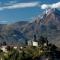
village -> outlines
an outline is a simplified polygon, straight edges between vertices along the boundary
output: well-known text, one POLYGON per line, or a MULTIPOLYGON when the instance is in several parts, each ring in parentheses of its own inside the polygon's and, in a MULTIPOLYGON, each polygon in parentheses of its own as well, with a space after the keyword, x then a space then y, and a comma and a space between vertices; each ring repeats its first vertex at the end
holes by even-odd
MULTIPOLYGON (((3 42, 3 44, 2 45, 0 45, 0 55, 2 51, 4 54, 5 57, 8 56, 12 55, 12 52, 16 51, 15 52, 18 51, 20 54, 23 53, 23 58, 25 53, 26 54, 29 53, 29 54, 32 54, 32 55, 34 57, 33 59, 35 60, 35 58, 38 58, 39 57, 39 59, 38 60, 40 59, 40 57, 39 56, 43 56, 43 57, 41 57, 41 60, 46 59, 46 60, 52 60, 53 58, 52 58, 52 55, 53 55, 54 58, 55 60, 55 57, 57 58, 55 51, 58 49, 55 45, 51 44, 48 42, 47 38, 44 38, 43 36, 40 36, 40 39, 38 41, 36 35, 34 35, 32 40, 26 41, 26 45, 25 46, 14 46, 14 45, 9 45, 9 46, 6 44, 6 42, 3 42), (30 53, 30 52, 32 52, 30 53), (44 56, 46 56, 44 57, 44 56), (53 53, 53 54, 52 54, 53 53)), ((1 56, 0 60, 4 60, 1 56)), ((29 56, 29 55, 28 55, 29 56)))
POLYGON ((28 46, 39 47, 43 46, 46 47, 48 46, 48 42, 47 38, 45 38, 41 36, 40 39, 41 37, 40 41, 38 40, 36 40, 36 35, 33 36, 35 37, 31 40, 29 40, 27 41, 25 46, 17 46, 11 45, 7 45, 6 42, 3 42, 3 44, 0 44, 0 49, 4 52, 8 52, 8 49, 13 48, 15 49, 22 48, 20 49, 25 48, 28 46))

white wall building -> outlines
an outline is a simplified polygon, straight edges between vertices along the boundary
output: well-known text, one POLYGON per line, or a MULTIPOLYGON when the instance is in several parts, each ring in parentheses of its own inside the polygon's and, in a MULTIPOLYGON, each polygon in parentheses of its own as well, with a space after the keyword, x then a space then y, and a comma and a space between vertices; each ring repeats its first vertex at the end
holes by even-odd
POLYGON ((36 41, 29 40, 28 42, 28 46, 34 46, 38 47, 38 42, 36 41))
POLYGON ((33 46, 39 47, 38 46, 38 42, 33 41, 33 46))
POLYGON ((17 49, 17 46, 14 46, 14 49, 17 49))
POLYGON ((8 46, 3 46, 2 45, 1 50, 6 53, 8 52, 6 48, 8 46))

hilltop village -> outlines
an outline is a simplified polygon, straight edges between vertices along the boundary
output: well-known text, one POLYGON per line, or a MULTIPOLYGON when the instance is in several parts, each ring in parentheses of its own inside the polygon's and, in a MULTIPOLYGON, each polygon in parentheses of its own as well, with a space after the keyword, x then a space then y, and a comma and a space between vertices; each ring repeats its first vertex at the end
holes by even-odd
POLYGON ((7 45, 6 42, 3 42, 3 44, 0 44, 0 60, 10 60, 8 59, 15 60, 29 60, 27 59, 32 60, 44 60, 42 59, 49 60, 54 60, 52 59, 56 60, 54 59, 58 60, 57 59, 59 60, 60 59, 59 55, 60 57, 60 49, 59 49, 54 45, 48 42, 47 38, 46 38, 42 36, 41 35, 39 40, 38 41, 36 35, 34 35, 33 39, 28 41, 26 41, 24 46, 20 46, 16 45, 18 46, 11 45, 7 45), (21 55, 21 56, 20 57, 20 55, 21 55))
POLYGON ((24 46, 20 45, 22 46, 16 45, 11 44, 13 45, 7 45, 6 41, 5 43, 4 41, 1 45, 0 43, 0 49, 4 51, 2 52, 7 52, 8 48, 15 48, 13 49, 21 48, 25 48, 29 46, 36 47, 43 47, 41 46, 46 47, 49 45, 47 38, 45 38, 42 36, 41 35, 39 40, 38 41, 35 34, 32 40, 28 40, 27 42, 27 39, 24 46))

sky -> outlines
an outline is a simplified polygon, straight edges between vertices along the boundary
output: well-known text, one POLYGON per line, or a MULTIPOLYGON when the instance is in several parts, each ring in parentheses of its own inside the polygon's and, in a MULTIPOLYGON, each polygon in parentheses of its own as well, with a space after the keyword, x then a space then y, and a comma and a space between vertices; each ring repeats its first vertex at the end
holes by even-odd
POLYGON ((14 23, 20 21, 33 21, 34 18, 39 15, 42 14, 43 11, 48 8, 60 8, 60 0, 0 0, 0 23, 5 24, 9 24, 14 23))

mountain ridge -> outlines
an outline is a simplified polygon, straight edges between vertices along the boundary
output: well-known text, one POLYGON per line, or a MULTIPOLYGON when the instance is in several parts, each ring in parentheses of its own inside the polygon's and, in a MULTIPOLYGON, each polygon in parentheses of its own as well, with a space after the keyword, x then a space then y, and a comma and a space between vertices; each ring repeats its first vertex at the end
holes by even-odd
POLYGON ((37 35, 37 39, 39 39, 40 36, 42 35, 49 38, 48 39, 49 41, 57 45, 57 46, 60 44, 58 42, 60 42, 59 40, 60 39, 59 36, 60 36, 60 11, 58 11, 56 8, 55 10, 50 10, 50 11, 49 10, 47 14, 45 13, 42 15, 42 18, 41 17, 38 17, 33 22, 28 22, 28 21, 20 21, 20 22, 17 22, 13 24, 9 24, 9 25, 3 25, 3 26, 0 25, 1 28, 0 28, 1 30, 0 30, 0 43, 1 41, 5 41, 10 43, 11 42, 12 43, 13 40, 13 43, 19 43, 20 42, 21 43, 25 42, 25 40, 30 40, 30 39, 33 39, 33 36, 35 34, 37 35), (14 35, 15 37, 12 36, 14 35), (58 13, 59 12, 59 13, 58 13), (57 40, 58 40, 58 41, 57 40), (52 41, 53 41, 53 42, 52 41), (55 42, 55 43, 54 42, 55 42))

